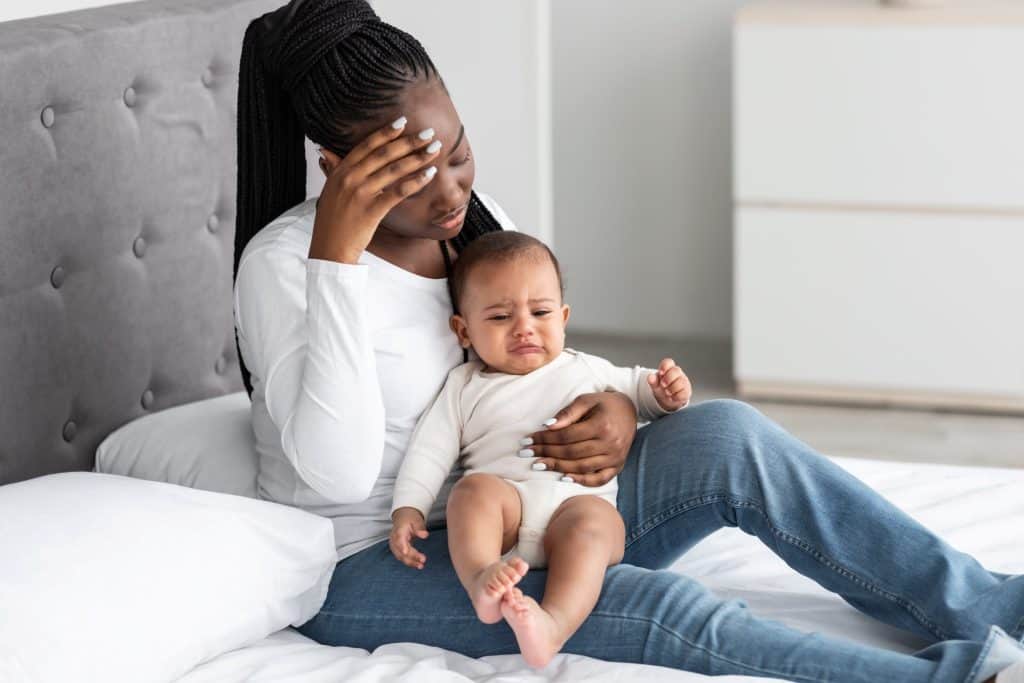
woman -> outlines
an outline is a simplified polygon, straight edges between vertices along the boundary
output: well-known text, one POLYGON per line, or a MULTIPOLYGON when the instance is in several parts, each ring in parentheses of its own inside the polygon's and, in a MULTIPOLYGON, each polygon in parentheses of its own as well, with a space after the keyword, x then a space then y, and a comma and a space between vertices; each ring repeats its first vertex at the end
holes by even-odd
MULTIPOLYGON (((320 642, 372 649, 387 642, 414 641, 478 656, 518 651, 511 629, 479 623, 450 565, 440 499, 420 549, 428 559, 422 571, 395 562, 387 547, 391 488, 412 428, 463 353, 446 327, 450 309, 444 276, 462 246, 483 232, 513 227, 495 202, 473 192, 474 165, 467 135, 431 60, 416 39, 380 21, 364 1, 298 0, 251 23, 243 44, 239 96, 236 323, 246 385, 251 390, 262 496, 329 516, 334 523, 340 558, 322 611, 299 630, 320 642), (328 178, 319 200, 304 202, 303 134, 322 146, 321 168, 328 178)), ((701 403, 636 430, 634 408, 621 394, 586 394, 562 410, 554 427, 530 436, 536 461, 592 486, 619 475, 618 505, 627 529, 625 559, 609 571, 596 610, 564 650, 611 660, 658 664, 709 674, 745 674, 801 681, 985 681, 1024 656, 1016 641, 1024 629, 1024 580, 988 572, 745 404, 731 400, 701 403), (804 633, 754 617, 738 602, 720 600, 688 578, 662 570, 703 537, 726 524, 756 535, 792 566, 874 617, 937 643, 913 656, 804 633)), ((520 584, 524 592, 538 598, 545 574, 535 570, 520 584)))

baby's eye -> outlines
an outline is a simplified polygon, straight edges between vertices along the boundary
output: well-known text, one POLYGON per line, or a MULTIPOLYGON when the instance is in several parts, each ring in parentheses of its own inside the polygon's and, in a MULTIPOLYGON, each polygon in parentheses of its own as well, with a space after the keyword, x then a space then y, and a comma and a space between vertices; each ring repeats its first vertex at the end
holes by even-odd
POLYGON ((506 320, 510 317, 509 316, 504 314, 497 314, 486 319, 496 321, 502 321, 506 320))
POLYGON ((534 315, 540 317, 542 317, 548 315, 551 311, 546 309, 542 309, 540 310, 534 311, 534 315))

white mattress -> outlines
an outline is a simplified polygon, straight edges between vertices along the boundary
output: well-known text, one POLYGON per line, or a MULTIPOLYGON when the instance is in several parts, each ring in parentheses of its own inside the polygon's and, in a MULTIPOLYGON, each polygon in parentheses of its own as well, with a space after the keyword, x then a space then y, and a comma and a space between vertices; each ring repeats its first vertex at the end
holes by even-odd
MULTIPOLYGON (((706 681, 711 677, 656 667, 606 662, 573 655, 560 655, 542 672, 531 671, 516 654, 473 659, 437 648, 407 643, 384 646, 371 653, 361 649, 321 646, 290 629, 272 635, 250 647, 227 653, 192 670, 179 683, 321 681, 377 682, 404 679, 420 681, 623 681, 640 680, 670 683, 706 681)), ((845 459, 834 460, 948 540, 953 546, 977 556, 989 569, 1010 573, 1024 573, 1024 555, 1019 551, 1024 512, 1024 470, 956 467, 845 459)), ((755 613, 808 631, 814 630, 906 652, 922 644, 907 634, 880 624, 856 612, 835 596, 795 573, 753 538, 733 529, 724 529, 707 538, 672 567, 701 581, 721 596, 743 599, 755 613)), ((718 683, 768 680, 729 676, 713 678, 718 683)))

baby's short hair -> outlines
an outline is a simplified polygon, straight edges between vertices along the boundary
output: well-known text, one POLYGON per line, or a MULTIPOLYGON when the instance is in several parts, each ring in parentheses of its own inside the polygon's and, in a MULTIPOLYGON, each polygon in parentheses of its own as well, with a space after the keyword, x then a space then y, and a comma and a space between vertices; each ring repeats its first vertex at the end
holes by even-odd
POLYGON ((559 262, 549 247, 539 240, 529 235, 516 231, 506 231, 502 230, 483 234, 472 241, 461 251, 448 280, 448 287, 454 309, 457 314, 460 310, 460 304, 465 293, 470 274, 476 266, 489 262, 501 262, 508 263, 520 258, 537 256, 548 259, 554 267, 558 281, 560 296, 564 296, 564 286, 559 262))

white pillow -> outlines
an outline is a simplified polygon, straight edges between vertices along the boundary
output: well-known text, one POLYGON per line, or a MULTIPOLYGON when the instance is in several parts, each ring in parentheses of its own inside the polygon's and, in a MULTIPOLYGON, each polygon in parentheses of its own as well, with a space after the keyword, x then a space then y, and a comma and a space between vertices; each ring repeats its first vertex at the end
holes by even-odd
POLYGON ((248 395, 244 391, 171 408, 133 420, 107 436, 97 449, 96 471, 176 484, 212 491, 256 497, 257 458, 251 424, 251 409, 248 395))
POLYGON ((275 503, 100 473, 72 471, 0 486, 0 676, 4 681, 67 682, 173 681, 205 660, 256 641, 288 626, 302 624, 314 615, 323 603, 336 560, 332 523, 327 518, 275 503))

